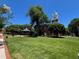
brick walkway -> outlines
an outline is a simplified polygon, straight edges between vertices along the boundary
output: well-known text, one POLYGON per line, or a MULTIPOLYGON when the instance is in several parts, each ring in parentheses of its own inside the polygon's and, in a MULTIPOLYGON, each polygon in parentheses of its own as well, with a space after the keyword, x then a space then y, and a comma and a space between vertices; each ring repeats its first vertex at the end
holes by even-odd
POLYGON ((11 57, 9 53, 9 51, 6 44, 4 44, 4 39, 2 34, 0 34, 0 59, 11 59, 11 57))

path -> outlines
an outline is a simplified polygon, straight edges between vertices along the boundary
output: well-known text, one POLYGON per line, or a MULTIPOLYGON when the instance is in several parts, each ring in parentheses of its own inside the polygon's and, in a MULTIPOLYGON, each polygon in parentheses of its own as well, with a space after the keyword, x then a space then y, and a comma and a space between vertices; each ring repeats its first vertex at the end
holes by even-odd
POLYGON ((6 44, 4 44, 4 39, 2 34, 0 34, 0 59, 11 59, 8 49, 6 44))

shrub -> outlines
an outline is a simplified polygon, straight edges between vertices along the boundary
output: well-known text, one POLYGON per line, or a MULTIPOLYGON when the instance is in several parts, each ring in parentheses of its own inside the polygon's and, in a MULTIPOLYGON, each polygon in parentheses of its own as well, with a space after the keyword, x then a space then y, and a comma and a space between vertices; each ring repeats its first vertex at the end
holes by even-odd
POLYGON ((49 24, 48 27, 49 25, 49 30, 51 33, 52 35, 52 33, 57 36, 60 34, 65 34, 65 28, 63 24, 49 24))
POLYGON ((79 36, 79 18, 76 18, 72 20, 68 26, 68 28, 70 32, 76 34, 74 35, 79 36))

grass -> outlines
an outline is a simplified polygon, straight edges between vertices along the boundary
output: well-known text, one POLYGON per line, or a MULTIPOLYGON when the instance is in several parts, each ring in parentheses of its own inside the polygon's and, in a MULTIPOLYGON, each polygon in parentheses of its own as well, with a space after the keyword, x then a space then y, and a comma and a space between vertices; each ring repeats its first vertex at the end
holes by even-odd
POLYGON ((71 37, 59 38, 55 38, 41 37, 31 38, 33 37, 8 37, 10 38, 6 39, 7 44, 9 48, 12 58, 13 59, 78 59, 77 53, 78 55, 79 52, 79 38, 77 37, 71 37))

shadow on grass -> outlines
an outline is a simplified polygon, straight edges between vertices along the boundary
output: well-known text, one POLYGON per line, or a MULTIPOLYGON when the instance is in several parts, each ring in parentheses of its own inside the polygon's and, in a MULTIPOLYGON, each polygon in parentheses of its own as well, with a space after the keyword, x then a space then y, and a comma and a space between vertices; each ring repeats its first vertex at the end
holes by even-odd
POLYGON ((59 36, 61 37, 57 36, 49 36, 52 38, 65 38, 61 36, 59 36))

